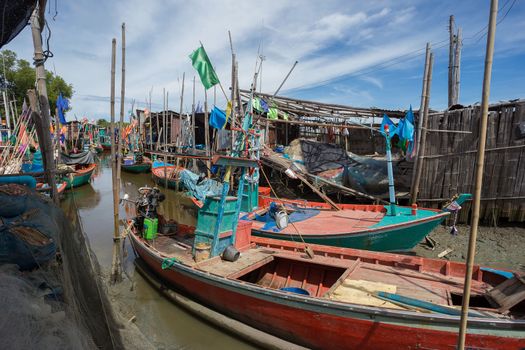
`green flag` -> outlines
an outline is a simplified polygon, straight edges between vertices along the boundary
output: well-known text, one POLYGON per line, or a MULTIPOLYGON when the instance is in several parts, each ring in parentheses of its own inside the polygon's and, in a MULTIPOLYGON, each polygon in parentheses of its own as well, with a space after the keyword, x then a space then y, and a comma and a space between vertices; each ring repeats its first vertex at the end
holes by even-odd
POLYGON ((205 50, 203 46, 201 46, 197 49, 189 56, 192 61, 192 66, 196 69, 199 74, 202 83, 206 89, 208 89, 213 86, 219 83, 219 80, 207 55, 205 50))

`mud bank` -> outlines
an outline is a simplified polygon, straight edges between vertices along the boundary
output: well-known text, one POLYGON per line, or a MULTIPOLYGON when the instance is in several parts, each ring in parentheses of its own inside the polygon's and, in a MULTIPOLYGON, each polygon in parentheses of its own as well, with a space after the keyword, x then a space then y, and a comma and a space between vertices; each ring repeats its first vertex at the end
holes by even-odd
MULTIPOLYGON (((479 227, 475 263, 492 267, 510 269, 520 271, 525 271, 525 227, 479 227)), ((439 226, 429 235, 436 243, 434 250, 430 250, 428 245, 424 242, 416 247, 413 251, 419 256, 433 258, 438 258, 438 254, 449 248, 454 250, 442 258, 457 261, 465 261, 467 255, 470 226, 466 225, 458 225, 458 235, 451 235, 449 226, 439 226)))

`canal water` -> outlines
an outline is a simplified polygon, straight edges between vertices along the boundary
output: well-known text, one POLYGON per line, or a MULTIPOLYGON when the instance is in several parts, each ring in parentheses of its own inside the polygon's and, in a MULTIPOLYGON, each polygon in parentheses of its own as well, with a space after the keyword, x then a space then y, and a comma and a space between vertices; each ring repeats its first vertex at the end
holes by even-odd
MULTIPOLYGON (((128 240, 125 247, 123 266, 124 272, 124 282, 109 287, 109 294, 114 307, 128 320, 132 319, 147 339, 156 349, 252 349, 252 346, 204 322, 188 313, 166 299, 153 288, 135 269, 134 261, 135 257, 128 240)), ((68 192, 62 202, 63 209, 79 216, 82 227, 97 258, 106 281, 110 273, 112 260, 113 214, 112 177, 108 154, 102 154, 98 166, 91 183, 68 192)), ((175 191, 162 188, 162 192, 166 194, 166 199, 161 205, 160 211, 169 218, 185 224, 195 224, 195 211, 175 191)), ((136 198, 138 188, 146 185, 153 186, 150 174, 132 174, 121 172, 121 196, 127 193, 131 199, 136 198)), ((126 218, 126 209, 120 205, 120 218, 126 218)))

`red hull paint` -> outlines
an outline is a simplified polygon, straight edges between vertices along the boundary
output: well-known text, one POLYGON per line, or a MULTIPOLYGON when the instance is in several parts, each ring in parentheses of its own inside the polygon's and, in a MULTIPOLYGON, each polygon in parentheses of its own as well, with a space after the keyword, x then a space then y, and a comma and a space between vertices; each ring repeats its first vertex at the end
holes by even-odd
MULTIPOLYGON (((138 238, 132 237, 132 241, 138 253, 152 270, 165 281, 200 302, 222 313, 259 329, 300 345, 321 349, 456 349, 457 333, 394 325, 355 318, 344 317, 326 313, 321 313, 281 304, 260 298, 253 297, 193 278, 174 268, 163 270, 161 266, 161 258, 157 257, 154 252, 143 246, 134 242, 138 238)), ((479 335, 467 335, 467 347, 484 349, 524 349, 525 339, 518 339, 479 335)))

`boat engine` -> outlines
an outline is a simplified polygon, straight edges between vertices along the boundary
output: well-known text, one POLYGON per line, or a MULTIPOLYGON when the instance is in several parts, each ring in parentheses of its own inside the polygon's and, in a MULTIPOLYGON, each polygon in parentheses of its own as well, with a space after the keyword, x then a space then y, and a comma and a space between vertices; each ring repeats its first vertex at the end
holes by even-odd
POLYGON ((136 207, 137 215, 134 221, 134 224, 137 231, 142 233, 143 238, 148 239, 152 239, 156 237, 158 226, 158 214, 157 210, 160 203, 165 200, 165 195, 156 187, 140 187, 139 192, 140 196, 136 202, 136 207))

